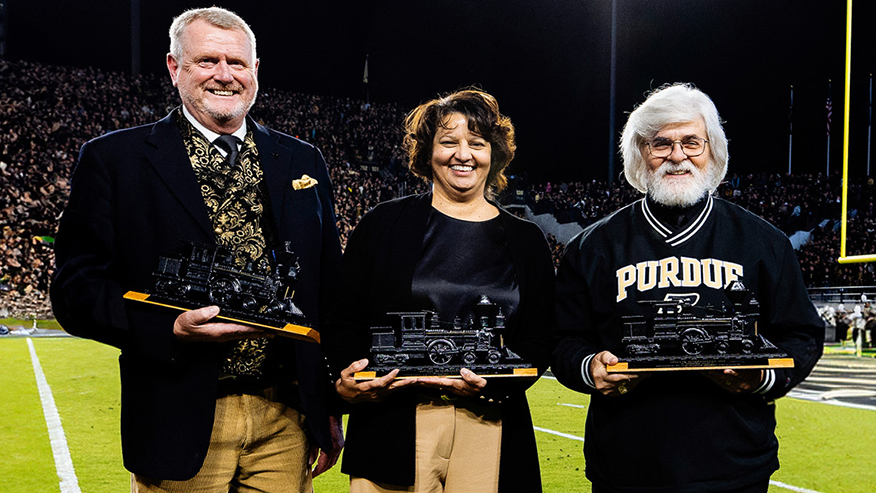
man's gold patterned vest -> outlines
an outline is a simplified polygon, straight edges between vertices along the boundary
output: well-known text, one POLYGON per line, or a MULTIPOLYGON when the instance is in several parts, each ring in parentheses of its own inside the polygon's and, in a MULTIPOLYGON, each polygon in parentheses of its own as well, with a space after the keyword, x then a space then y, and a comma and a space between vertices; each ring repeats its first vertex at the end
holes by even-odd
MULTIPOLYGON (((263 175, 252 131, 248 130, 236 163, 228 163, 219 150, 188 122, 182 112, 177 110, 177 121, 203 196, 214 231, 217 244, 230 248, 239 268, 251 267, 253 271, 267 274, 271 272, 267 238, 273 239, 273 226, 264 222, 270 222, 269 214, 265 214, 265 204, 269 203, 263 183, 263 175)), ((271 341, 267 338, 232 341, 226 344, 227 348, 220 371, 231 375, 262 378, 269 367, 267 363, 271 341)))

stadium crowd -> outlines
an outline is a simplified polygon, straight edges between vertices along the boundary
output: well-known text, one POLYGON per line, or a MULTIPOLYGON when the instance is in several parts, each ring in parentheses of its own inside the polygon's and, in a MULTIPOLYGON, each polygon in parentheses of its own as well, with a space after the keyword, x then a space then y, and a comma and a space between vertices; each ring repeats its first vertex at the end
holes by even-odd
POLYGON ((401 146, 402 136, 401 124, 406 112, 395 104, 371 104, 346 98, 332 98, 298 94, 266 88, 262 90, 251 113, 260 123, 314 144, 321 149, 327 162, 335 192, 337 220, 343 246, 359 218, 378 203, 399 196, 424 190, 425 183, 401 171, 403 163, 401 146))
MULTIPOLYGON (((57 220, 63 209, 69 188, 68 180, 80 148, 85 141, 113 130, 153 122, 180 104, 167 76, 146 75, 135 77, 89 68, 56 66, 24 61, 0 60, 0 184, 5 192, 0 198, 0 316, 43 317, 50 315, 46 293, 53 263, 52 243, 57 220)), ((381 201, 425 190, 425 183, 406 172, 402 147, 402 123, 406 110, 398 105, 293 93, 264 87, 251 113, 259 122, 317 145, 324 152, 334 184, 338 225, 343 244, 361 216, 381 201)), ((839 254, 840 183, 836 176, 759 174, 745 176, 731 175, 717 191, 718 195, 739 204, 768 220, 789 235, 801 230, 811 232, 810 240, 797 252, 808 286, 876 285, 876 274, 871 263, 838 265, 834 260, 839 254)), ((527 204, 535 214, 551 213, 561 222, 577 222, 584 227, 640 197, 627 183, 588 182, 523 184, 527 204)), ((872 180, 850 183, 847 254, 876 253, 876 187, 872 180)), ((548 235, 556 263, 561 258, 564 245, 548 235)))
MULTIPOLYGON (((7 192, 0 197, 0 255, 3 267, 0 276, 0 316, 11 314, 25 318, 44 317, 50 314, 46 293, 53 263, 52 244, 57 221, 64 207, 69 187, 68 180, 82 144, 92 138, 117 129, 154 122, 180 103, 167 77, 149 76, 134 77, 90 68, 63 67, 23 61, 0 60, 0 184, 7 192)), ((338 225, 344 241, 361 216, 379 202, 404 194, 423 191, 425 184, 405 173, 392 172, 402 167, 401 125, 405 112, 395 104, 372 105, 361 101, 296 94, 264 88, 251 114, 262 123, 315 144, 324 152, 335 188, 338 225)))

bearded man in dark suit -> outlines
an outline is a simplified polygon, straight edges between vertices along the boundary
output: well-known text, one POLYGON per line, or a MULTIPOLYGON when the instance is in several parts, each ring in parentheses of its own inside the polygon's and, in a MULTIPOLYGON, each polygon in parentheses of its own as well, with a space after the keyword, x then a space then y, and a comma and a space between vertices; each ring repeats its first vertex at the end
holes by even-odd
POLYGON ((125 466, 132 472, 132 491, 224 491, 250 488, 261 491, 312 491, 311 478, 334 465, 343 443, 340 421, 329 408, 328 380, 319 344, 269 337, 263 330, 244 325, 216 322, 217 306, 181 312, 123 300, 123 293, 148 287, 159 255, 180 250, 183 241, 229 247, 236 262, 266 271, 271 267, 271 247, 285 241, 297 255, 300 267, 294 301, 317 331, 321 329, 340 254, 326 163, 316 147, 259 125, 247 113, 256 99, 258 66, 255 37, 247 24, 235 13, 216 7, 186 11, 172 22, 167 66, 174 85, 179 91, 183 105, 155 124, 110 133, 83 145, 74 175, 69 202, 60 223, 56 246, 57 267, 51 290, 54 313, 67 332, 119 347, 122 388, 122 437, 125 466))

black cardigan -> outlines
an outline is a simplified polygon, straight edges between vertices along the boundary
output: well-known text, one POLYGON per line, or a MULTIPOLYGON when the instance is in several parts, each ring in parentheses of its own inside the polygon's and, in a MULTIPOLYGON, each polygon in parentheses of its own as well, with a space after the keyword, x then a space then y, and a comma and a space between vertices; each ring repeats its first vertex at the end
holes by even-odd
MULTIPOLYGON (((386 312, 422 309, 412 305, 411 286, 431 208, 431 193, 394 200, 381 204, 362 218, 349 240, 342 263, 343 274, 330 318, 331 327, 323 341, 335 376, 354 361, 368 356, 370 347, 370 326, 383 324, 386 312)), ((403 389, 380 402, 351 405, 342 471, 351 475, 389 484, 413 485, 415 473, 415 410, 418 399, 416 393, 403 389)), ((520 305, 517 313, 507 321, 509 347, 543 371, 549 364, 553 326, 554 272, 549 248, 540 229, 533 223, 519 219, 500 208, 500 219, 506 234, 520 290, 520 305)), ((501 409, 503 423, 499 491, 542 491, 533 428, 524 391, 533 383, 493 379, 484 390, 484 397, 492 399, 501 409)))

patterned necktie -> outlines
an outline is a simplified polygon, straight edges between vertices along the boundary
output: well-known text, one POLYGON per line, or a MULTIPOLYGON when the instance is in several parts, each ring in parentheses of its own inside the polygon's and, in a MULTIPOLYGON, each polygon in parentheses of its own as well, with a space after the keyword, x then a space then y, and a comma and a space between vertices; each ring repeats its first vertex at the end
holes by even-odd
POLYGON ((239 154, 238 145, 240 143, 240 139, 232 135, 222 135, 213 142, 213 144, 222 149, 227 153, 226 160, 231 166, 235 165, 239 154))

